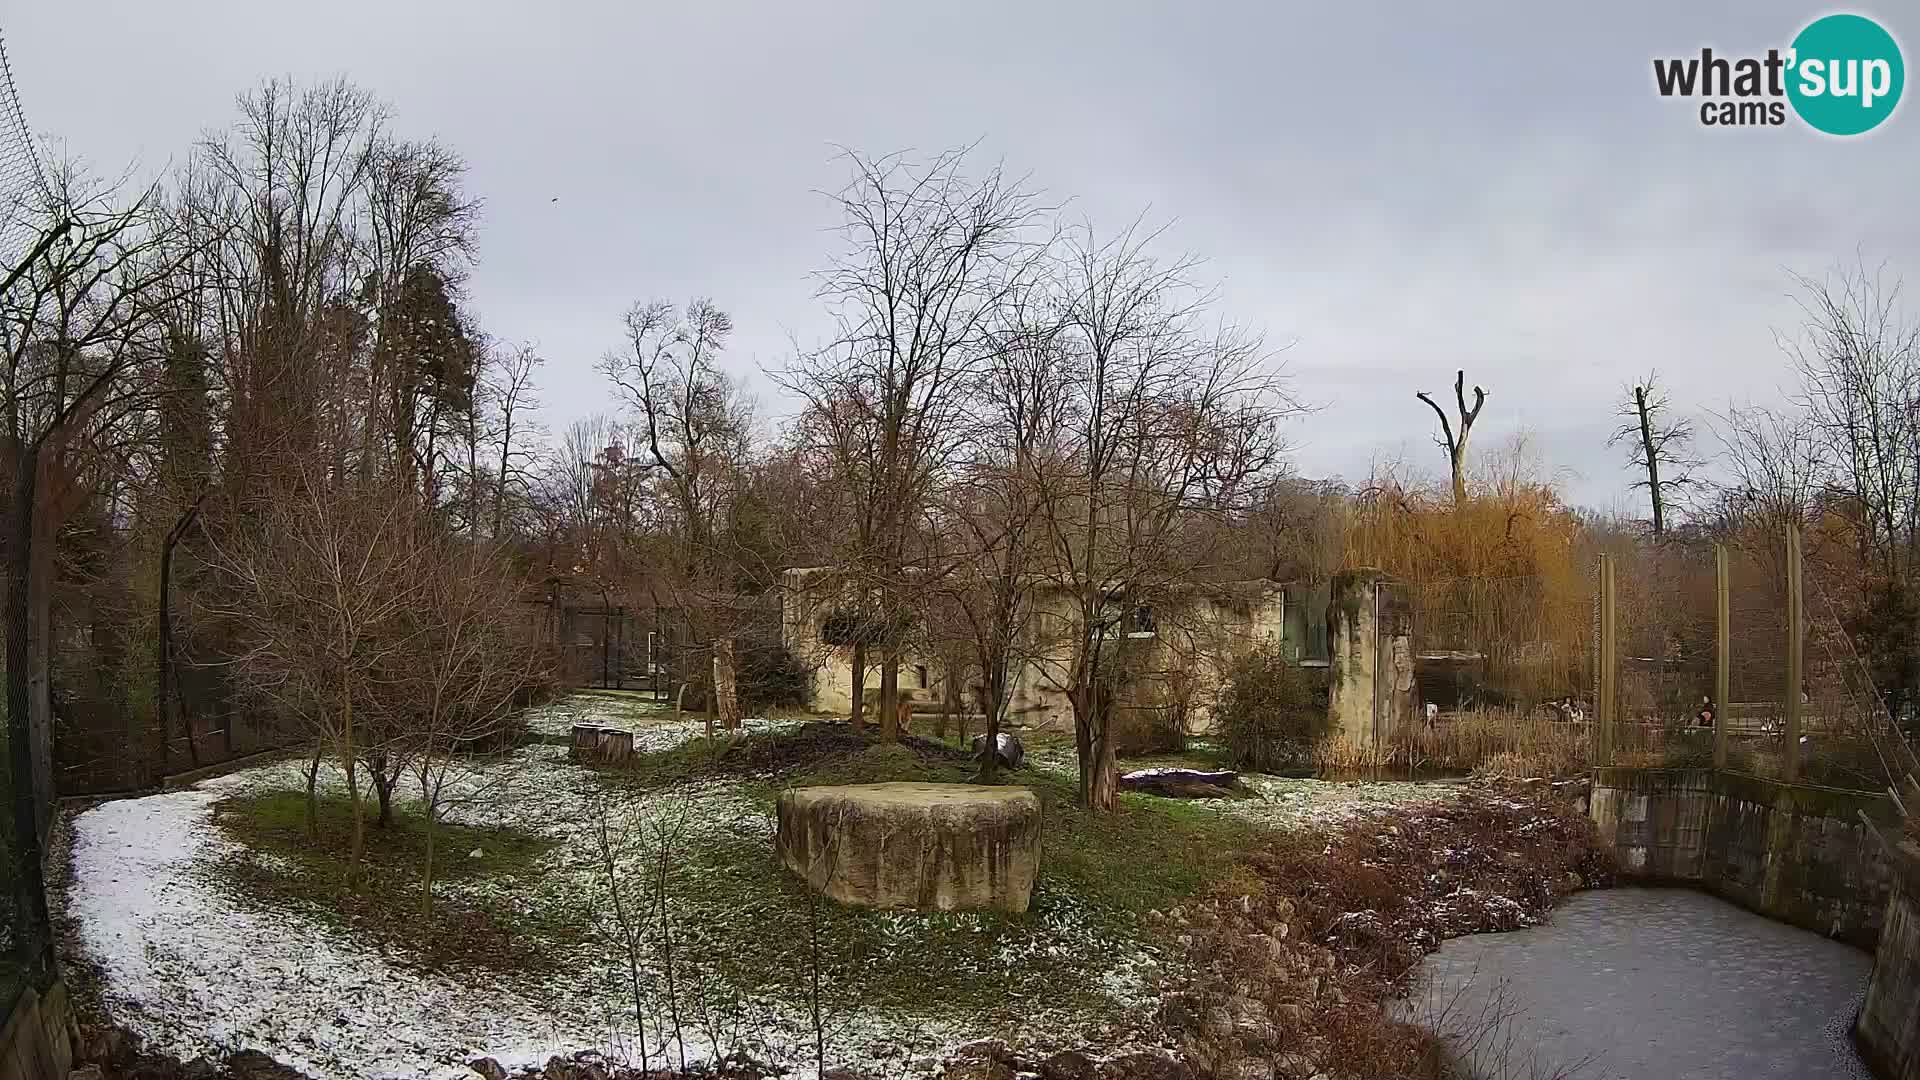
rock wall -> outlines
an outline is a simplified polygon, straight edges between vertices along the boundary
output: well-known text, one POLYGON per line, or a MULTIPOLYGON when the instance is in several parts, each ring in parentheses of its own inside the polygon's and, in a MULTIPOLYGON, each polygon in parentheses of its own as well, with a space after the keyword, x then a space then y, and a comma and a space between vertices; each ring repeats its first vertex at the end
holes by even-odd
POLYGON ((1883 1080, 1920 1080, 1920 847, 1909 841, 1896 850, 1892 892, 1881 934, 1868 993, 1855 1029, 1856 1042, 1863 1056, 1883 1080))
POLYGON ((1351 748, 1381 748, 1390 740, 1411 711, 1414 668, 1411 650, 1411 614, 1402 600, 1381 587, 1388 577, 1378 569, 1360 568, 1341 572, 1334 577, 1327 614, 1331 650, 1329 733, 1345 739, 1351 748))
POLYGON ((1695 885, 1760 914, 1871 950, 1879 939, 1894 875, 1880 843, 1859 819, 1863 812, 1887 831, 1896 828, 1897 812, 1885 796, 1805 785, 1789 785, 1751 776, 1700 769, 1644 769, 1596 768, 1589 812, 1603 842, 1612 848, 1624 876, 1647 881, 1695 885))
POLYGON ((56 981, 43 997, 30 986, 21 991, 4 1025, 0 1027, 0 1080, 37 1080, 67 1077, 73 1063, 70 1012, 65 982, 56 981))
POLYGON ((1037 796, 1028 788, 925 783, 876 784, 790 788, 780 792, 776 807, 776 848, 784 865, 816 890, 842 903, 873 907, 927 910, 1027 910, 1039 865, 1043 808, 1037 796))

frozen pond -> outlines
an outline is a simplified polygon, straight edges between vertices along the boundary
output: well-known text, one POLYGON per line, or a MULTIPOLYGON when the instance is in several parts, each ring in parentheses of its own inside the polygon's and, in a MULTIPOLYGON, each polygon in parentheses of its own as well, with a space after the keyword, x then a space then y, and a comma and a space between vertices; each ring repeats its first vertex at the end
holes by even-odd
POLYGON ((1477 1074, 1492 1080, 1565 1077, 1587 1080, 1706 1080, 1710 1078, 1869 1078, 1847 1035, 1865 991, 1872 958, 1855 948, 1754 915, 1716 897, 1685 889, 1620 888, 1577 894, 1556 911, 1547 926, 1454 939, 1424 962, 1427 988, 1415 997, 1414 1018, 1451 1032, 1480 1030, 1477 1074))

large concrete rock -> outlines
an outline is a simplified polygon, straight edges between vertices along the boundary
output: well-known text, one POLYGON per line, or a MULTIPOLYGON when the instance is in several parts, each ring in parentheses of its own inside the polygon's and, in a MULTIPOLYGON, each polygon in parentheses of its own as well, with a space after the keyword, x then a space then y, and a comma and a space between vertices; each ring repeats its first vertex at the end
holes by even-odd
POLYGON ((1041 835, 1041 808, 1037 796, 1026 788, 924 783, 879 784, 796 788, 782 792, 777 803, 777 847, 784 864, 817 891, 844 903, 875 907, 932 910, 996 909, 1021 913, 1027 908, 1038 867, 1041 835))

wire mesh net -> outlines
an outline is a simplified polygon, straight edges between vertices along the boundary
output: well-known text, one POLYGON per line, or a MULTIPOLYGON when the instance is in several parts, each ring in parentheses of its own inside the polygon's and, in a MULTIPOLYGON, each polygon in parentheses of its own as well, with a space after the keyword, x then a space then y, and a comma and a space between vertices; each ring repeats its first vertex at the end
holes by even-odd
POLYGON ((0 264, 10 271, 32 247, 39 234, 36 211, 46 190, 46 182, 22 108, 7 57, 4 37, 0 37, 0 264))
MULTIPOLYGON (((1730 544, 1726 550, 1726 691, 1717 690, 1721 643, 1718 622, 1719 572, 1713 545, 1669 543, 1614 555, 1614 718, 1606 725, 1600 754, 1608 763, 1656 767, 1706 767, 1716 763, 1716 737, 1725 738, 1726 768, 1763 776, 1868 791, 1883 790, 1892 772, 1886 760, 1888 738, 1899 738, 1886 707, 1838 618, 1813 589, 1804 586, 1798 646, 1799 682, 1795 690, 1789 561, 1784 535, 1778 543, 1730 544)), ((1595 581, 1595 655, 1601 653, 1601 589, 1595 581)), ((1595 698, 1599 696, 1604 660, 1596 659, 1595 698)))
MULTIPOLYGON (((0 277, 8 274, 25 259, 39 235, 36 213, 47 187, 21 107, 6 54, 4 38, 0 38, 0 277)), ((22 910, 15 852, 22 850, 15 837, 13 803, 15 792, 31 785, 31 777, 15 779, 10 769, 0 768, 0 859, 0 1001, 11 1002, 26 982, 23 941, 40 943, 35 949, 44 951, 47 930, 37 910, 22 910)), ((0 620, 0 670, 4 670, 4 642, 24 638, 25 628, 8 620, 0 620)), ((5 738, 7 709, 0 696, 0 740, 5 738)), ((10 463, 0 470, 0 480, 10 492, 12 468, 10 463)), ((10 744, 0 742, 0 751, 10 751, 10 744)))

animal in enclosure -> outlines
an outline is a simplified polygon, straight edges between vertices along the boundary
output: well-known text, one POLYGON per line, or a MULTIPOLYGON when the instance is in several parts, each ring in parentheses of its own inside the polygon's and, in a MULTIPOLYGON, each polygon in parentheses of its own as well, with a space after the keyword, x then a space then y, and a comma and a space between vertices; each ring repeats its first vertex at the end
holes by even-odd
POLYGON ((1546 707, 1554 713, 1563 722, 1585 723, 1587 715, 1581 704, 1571 697, 1546 702, 1546 707))
MULTIPOLYGON (((896 690, 895 716, 898 732, 904 735, 911 733, 911 721, 916 712, 926 712, 929 704, 919 701, 920 689, 901 687, 896 690)), ((864 689, 862 695, 864 702, 869 708, 877 711, 881 692, 876 688, 869 687, 864 689)))
MULTIPOLYGON (((1019 769, 1024 761, 1024 747, 1020 740, 1009 732, 999 732, 995 744, 995 753, 1000 766, 1010 769, 1019 769)), ((971 748, 974 759, 984 761, 987 750, 987 740, 985 734, 974 737, 971 748)))

